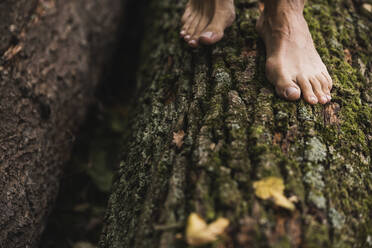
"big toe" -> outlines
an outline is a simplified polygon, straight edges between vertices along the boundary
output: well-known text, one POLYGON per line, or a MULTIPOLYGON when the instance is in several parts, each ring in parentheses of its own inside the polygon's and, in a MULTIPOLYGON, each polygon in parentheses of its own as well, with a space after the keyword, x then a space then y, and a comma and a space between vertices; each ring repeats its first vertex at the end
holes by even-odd
POLYGON ((301 92, 299 88, 295 83, 288 79, 282 78, 281 78, 275 83, 274 83, 276 90, 277 94, 287 100, 294 101, 300 98, 301 94, 301 92))
POLYGON ((287 100, 291 100, 293 101, 299 99, 301 94, 300 90, 296 87, 292 86, 290 86, 286 88, 285 91, 284 95, 287 100))
POLYGON ((222 39, 223 35, 223 30, 213 29, 209 29, 207 28, 205 32, 203 32, 200 36, 200 42, 206 45, 210 45, 215 43, 222 39))

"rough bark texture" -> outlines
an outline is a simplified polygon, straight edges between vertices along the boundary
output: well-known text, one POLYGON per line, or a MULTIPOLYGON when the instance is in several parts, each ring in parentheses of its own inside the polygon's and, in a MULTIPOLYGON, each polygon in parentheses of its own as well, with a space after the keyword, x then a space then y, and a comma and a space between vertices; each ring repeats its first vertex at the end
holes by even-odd
POLYGON ((59 180, 64 162, 68 161, 74 134, 85 113, 88 103, 92 101, 94 89, 102 74, 102 70, 113 46, 121 7, 120 0, 10 0, 0 2, 0 49, 2 56, 0 60, 0 207, 0 247, 8 248, 19 247, 37 247, 38 241, 43 230, 46 217, 58 191, 59 180))
POLYGON ((332 102, 324 106, 311 106, 302 101, 288 102, 278 98, 264 76, 265 56, 263 43, 258 38, 254 28, 259 12, 252 1, 236 0, 238 17, 235 23, 226 33, 226 38, 213 47, 191 50, 179 37, 179 21, 185 5, 171 0, 160 0, 150 5, 138 76, 138 98, 131 125, 132 132, 126 143, 120 168, 109 203, 105 226, 101 239, 101 247, 187 247, 186 243, 174 237, 183 230, 185 221, 190 212, 196 212, 210 222, 220 215, 231 220, 226 239, 214 247, 372 247, 372 169, 371 165, 372 139, 372 71, 371 22, 358 11, 359 5, 348 0, 309 0, 305 12, 316 46, 334 81, 332 102), (255 197, 252 182, 268 176, 284 178, 287 196, 297 196, 296 211, 291 212, 278 208, 270 201, 264 201, 255 197), (172 142, 173 133, 180 130, 186 133, 183 146, 179 150, 172 142))

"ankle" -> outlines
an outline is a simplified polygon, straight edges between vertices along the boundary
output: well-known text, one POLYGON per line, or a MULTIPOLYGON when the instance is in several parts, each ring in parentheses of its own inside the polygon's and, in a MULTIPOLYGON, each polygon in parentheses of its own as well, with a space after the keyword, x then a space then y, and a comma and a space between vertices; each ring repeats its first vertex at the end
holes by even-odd
POLYGON ((302 14, 304 7, 305 1, 303 0, 263 0, 264 4, 264 10, 263 14, 268 17, 273 16, 279 16, 283 13, 287 13, 296 14, 294 15, 302 14))
POLYGON ((294 29, 295 27, 299 27, 303 26, 306 22, 303 16, 303 11, 298 9, 294 9, 285 7, 286 8, 279 8, 275 10, 272 11, 264 9, 266 10, 262 13, 263 22, 263 26, 267 27, 271 29, 278 29, 276 28, 284 29, 288 31, 294 29))

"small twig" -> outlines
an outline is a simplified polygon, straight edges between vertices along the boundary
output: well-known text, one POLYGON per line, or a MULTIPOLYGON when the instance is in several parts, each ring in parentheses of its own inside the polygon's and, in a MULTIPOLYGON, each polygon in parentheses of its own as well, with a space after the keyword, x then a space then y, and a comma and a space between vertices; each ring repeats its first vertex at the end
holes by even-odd
POLYGON ((164 231, 169 230, 182 228, 184 225, 184 223, 173 223, 171 224, 159 225, 155 225, 154 228, 155 230, 160 231, 164 231))

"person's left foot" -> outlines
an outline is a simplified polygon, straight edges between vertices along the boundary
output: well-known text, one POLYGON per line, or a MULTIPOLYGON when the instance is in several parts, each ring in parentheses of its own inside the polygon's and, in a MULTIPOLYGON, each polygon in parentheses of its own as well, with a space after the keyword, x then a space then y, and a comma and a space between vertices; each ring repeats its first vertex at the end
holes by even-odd
POLYGON ((213 44, 222 39, 225 29, 231 25, 235 19, 235 9, 233 0, 189 0, 182 18, 183 26, 180 33, 181 35, 190 46, 197 47, 201 43, 209 45, 213 44))

